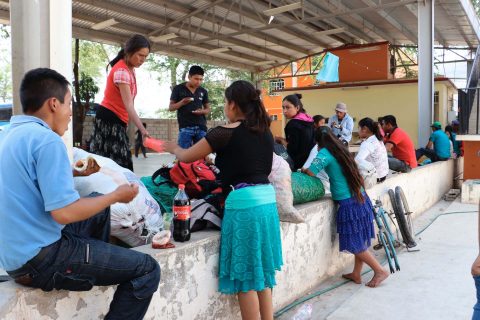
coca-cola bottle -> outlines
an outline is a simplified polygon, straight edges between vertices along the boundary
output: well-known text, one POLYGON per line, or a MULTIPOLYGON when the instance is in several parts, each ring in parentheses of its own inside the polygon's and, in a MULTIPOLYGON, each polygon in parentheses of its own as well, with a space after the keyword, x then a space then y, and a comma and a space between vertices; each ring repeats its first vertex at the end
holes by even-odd
POLYGON ((191 210, 190 201, 185 191, 185 186, 182 184, 179 185, 179 190, 174 199, 173 204, 173 236, 174 240, 180 242, 189 241, 191 236, 190 231, 190 224, 191 210))

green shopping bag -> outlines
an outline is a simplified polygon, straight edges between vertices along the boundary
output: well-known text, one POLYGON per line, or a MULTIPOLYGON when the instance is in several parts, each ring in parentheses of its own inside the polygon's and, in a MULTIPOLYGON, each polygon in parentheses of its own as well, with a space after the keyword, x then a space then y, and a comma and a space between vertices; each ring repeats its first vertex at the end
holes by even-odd
POLYGON ((298 172, 292 172, 292 185, 293 201, 294 205, 309 202, 315 201, 321 199, 325 194, 325 190, 323 184, 320 179, 316 177, 312 177, 304 173, 298 172))
POLYGON ((172 183, 164 178, 160 176, 156 177, 155 182, 160 185, 156 186, 149 175, 140 179, 154 199, 155 199, 162 209, 162 212, 172 212, 173 199, 178 191, 178 188, 172 183))

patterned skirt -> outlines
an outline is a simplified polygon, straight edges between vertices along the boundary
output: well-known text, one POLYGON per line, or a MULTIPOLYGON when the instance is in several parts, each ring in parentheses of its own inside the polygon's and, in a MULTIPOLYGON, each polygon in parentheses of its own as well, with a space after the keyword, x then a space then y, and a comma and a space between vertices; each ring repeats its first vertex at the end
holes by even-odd
POLYGON ((373 222, 374 218, 373 213, 373 208, 370 200, 366 193, 362 193, 365 199, 364 203, 359 203, 355 197, 338 201, 339 206, 336 217, 337 227, 337 231, 339 234, 339 250, 349 252, 353 254, 361 253, 369 248, 371 244, 371 239, 375 238, 375 234, 373 222))
POLYGON ((133 167, 132 158, 127 130, 126 126, 121 124, 103 119, 95 118, 94 125, 94 131, 90 145, 90 151, 95 154, 109 158, 115 161, 119 165, 132 171, 133 171, 133 167))
POLYGON ((221 244, 219 268, 219 291, 226 294, 235 294, 239 292, 261 291, 267 288, 272 288, 276 285, 275 276, 276 271, 281 269, 283 263, 279 221, 275 198, 275 193, 272 185, 261 185, 243 188, 233 191, 227 197, 221 232, 221 244))

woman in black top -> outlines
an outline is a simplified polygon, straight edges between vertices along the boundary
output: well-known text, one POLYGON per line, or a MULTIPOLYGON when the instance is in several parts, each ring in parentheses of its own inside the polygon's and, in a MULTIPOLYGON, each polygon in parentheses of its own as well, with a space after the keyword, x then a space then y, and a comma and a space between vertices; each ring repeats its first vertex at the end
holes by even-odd
POLYGON ((276 139, 279 143, 286 145, 288 153, 293 160, 294 164, 294 170, 301 168, 307 159, 311 150, 315 143, 314 140, 314 127, 313 120, 306 112, 301 101, 302 95, 300 94, 293 94, 285 97, 282 102, 283 114, 289 121, 284 130, 286 139, 277 136, 276 139))
POLYGON ((271 171, 273 152, 273 137, 269 129, 270 119, 256 90, 248 81, 236 81, 226 89, 224 112, 229 121, 228 125, 216 127, 208 132, 206 137, 188 149, 182 149, 173 142, 167 143, 165 150, 175 154, 179 161, 190 162, 203 158, 211 152, 217 152, 216 165, 220 170, 220 177, 224 191, 228 192, 221 232, 221 243, 219 269, 219 291, 226 294, 237 294, 243 319, 258 318, 260 313, 263 319, 273 319, 272 289, 275 284, 275 272, 283 265, 280 234, 280 228, 274 190, 269 183, 268 176, 271 171))

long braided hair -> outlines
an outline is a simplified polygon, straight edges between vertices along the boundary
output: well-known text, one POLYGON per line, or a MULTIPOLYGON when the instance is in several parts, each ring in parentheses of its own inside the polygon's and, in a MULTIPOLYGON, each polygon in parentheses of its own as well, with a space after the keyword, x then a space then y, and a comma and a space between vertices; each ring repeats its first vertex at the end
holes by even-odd
POLYGON ((364 182, 353 156, 348 150, 332 133, 329 127, 323 126, 317 129, 315 133, 315 139, 318 145, 319 149, 326 148, 338 162, 342 168, 342 172, 346 179, 352 193, 357 200, 362 203, 365 201, 362 192, 362 188, 364 188, 364 182))

